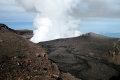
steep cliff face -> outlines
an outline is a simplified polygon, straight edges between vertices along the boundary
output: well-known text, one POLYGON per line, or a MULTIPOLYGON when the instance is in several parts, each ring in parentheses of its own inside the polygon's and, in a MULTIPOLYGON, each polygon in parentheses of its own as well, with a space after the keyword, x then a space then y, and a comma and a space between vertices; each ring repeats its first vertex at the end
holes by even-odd
POLYGON ((120 39, 116 38, 113 38, 90 32, 90 33, 85 34, 81 36, 72 38, 60 39, 45 42, 41 42, 37 44, 44 48, 47 52, 49 56, 49 60, 50 59, 56 63, 60 69, 61 70, 65 72, 69 72, 73 75, 81 79, 86 80, 113 80, 111 79, 115 76, 119 76, 120 72, 120 66, 112 63, 112 62, 108 61, 113 59, 108 59, 110 58, 109 49, 110 51, 113 46, 113 43, 118 41, 120 39))
POLYGON ((49 60, 48 61, 48 57, 46 53, 42 48, 22 37, 10 31, 15 31, 7 28, 5 24, 4 26, 2 23, 2 27, 0 24, 0 80, 79 80, 73 76, 72 75, 68 73, 64 73, 60 72, 56 64, 49 60), (65 75, 67 76, 64 76, 65 75))

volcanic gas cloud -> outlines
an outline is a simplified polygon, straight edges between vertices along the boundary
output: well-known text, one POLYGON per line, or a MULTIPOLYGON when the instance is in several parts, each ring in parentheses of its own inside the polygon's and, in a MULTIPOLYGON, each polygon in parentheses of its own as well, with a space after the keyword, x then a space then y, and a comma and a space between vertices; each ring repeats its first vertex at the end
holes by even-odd
POLYGON ((35 12, 37 14, 34 20, 33 27, 34 25, 34 35, 31 39, 31 41, 32 41, 36 43, 37 43, 41 41, 46 41, 55 39, 59 38, 63 38, 70 37, 78 36, 82 33, 79 30, 79 26, 81 22, 80 19, 76 19, 73 15, 69 15, 73 12, 73 9, 77 8, 77 4, 81 1, 79 0, 16 0, 26 11, 31 12, 35 12))

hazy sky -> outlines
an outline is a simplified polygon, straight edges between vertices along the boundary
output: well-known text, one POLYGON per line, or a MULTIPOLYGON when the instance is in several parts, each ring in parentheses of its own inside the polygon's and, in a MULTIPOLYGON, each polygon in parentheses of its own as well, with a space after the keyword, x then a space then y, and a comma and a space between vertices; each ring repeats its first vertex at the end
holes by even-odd
MULTIPOLYGON (((77 9, 73 9, 73 12, 70 14, 73 15, 77 18, 81 19, 80 31, 83 33, 90 32, 104 33, 105 32, 114 32, 112 33, 119 32, 120 34, 120 0, 80 0, 80 2, 77 9)), ((34 13, 30 13, 26 11, 13 0, 0 0, 0 23, 4 23, 8 25, 10 27, 16 29, 33 29, 33 21, 35 17, 36 14, 34 13)), ((38 0, 34 0, 36 1, 38 0)))

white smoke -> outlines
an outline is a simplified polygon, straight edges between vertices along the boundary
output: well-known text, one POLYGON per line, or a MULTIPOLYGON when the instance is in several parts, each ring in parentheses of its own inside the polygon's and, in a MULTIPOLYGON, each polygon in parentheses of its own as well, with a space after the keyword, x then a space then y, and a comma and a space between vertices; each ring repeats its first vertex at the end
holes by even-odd
POLYGON ((40 42, 41 41, 46 41, 55 39, 62 38, 78 36, 82 33, 79 30, 79 26, 81 22, 79 19, 75 19, 72 15, 69 14, 72 13, 72 9, 77 8, 77 4, 81 1, 79 0, 15 0, 21 5, 22 5, 23 9, 24 7, 26 11, 32 12, 36 12, 37 14, 36 19, 35 17, 33 25, 34 27, 34 35, 31 39, 31 41, 35 42, 36 43, 40 42))

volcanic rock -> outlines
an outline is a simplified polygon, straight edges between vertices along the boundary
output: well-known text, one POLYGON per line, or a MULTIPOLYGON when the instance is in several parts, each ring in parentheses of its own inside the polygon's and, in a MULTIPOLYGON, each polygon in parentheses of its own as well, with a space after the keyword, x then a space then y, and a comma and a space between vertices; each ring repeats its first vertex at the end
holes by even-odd
MULTIPOLYGON (((63 77, 63 75, 59 70, 56 64, 49 60, 47 59, 49 58, 45 57, 47 55, 44 50, 39 46, 18 35, 14 33, 14 30, 12 30, 5 25, 4 24, 0 24, 0 57, 0 80, 69 80, 79 80, 71 75, 63 77), (69 79, 69 77, 72 77, 72 79, 69 79)), ((68 73, 63 73, 66 74, 68 73)))
MULTIPOLYGON (((61 71, 65 72, 69 72, 70 73, 76 77, 81 79, 84 80, 114 80, 115 78, 120 76, 120 67, 117 63, 116 65, 116 61, 113 61, 109 52, 113 47, 114 45, 114 43, 118 42, 119 38, 113 38, 109 37, 94 33, 90 32, 91 33, 84 34, 81 36, 72 38, 60 39, 50 41, 42 42, 38 43, 41 47, 45 49, 49 56, 49 59, 53 61, 57 64, 61 71)), ((117 57, 120 63, 120 58, 117 57)))

